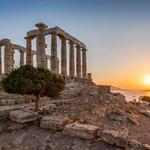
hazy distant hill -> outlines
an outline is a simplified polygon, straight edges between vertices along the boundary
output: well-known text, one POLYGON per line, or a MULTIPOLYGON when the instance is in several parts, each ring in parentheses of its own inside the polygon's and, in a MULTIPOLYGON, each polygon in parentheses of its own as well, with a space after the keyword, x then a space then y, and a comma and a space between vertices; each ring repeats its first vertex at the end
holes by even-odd
POLYGON ((112 86, 111 86, 111 90, 125 90, 118 87, 112 86))

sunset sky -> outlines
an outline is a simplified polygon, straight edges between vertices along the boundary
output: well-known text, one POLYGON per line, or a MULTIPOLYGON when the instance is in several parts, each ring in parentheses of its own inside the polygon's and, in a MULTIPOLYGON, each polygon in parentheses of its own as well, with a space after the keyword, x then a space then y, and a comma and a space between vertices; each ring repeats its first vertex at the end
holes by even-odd
POLYGON ((98 84, 103 84, 112 85, 123 88, 136 89, 150 89, 150 84, 145 84, 144 79, 150 76, 150 0, 0 0, 0 39, 5 38, 10 38, 15 43, 25 46, 25 42, 24 38, 27 31, 35 29, 34 24, 38 22, 45 22, 49 27, 58 26, 60 27, 82 41, 87 45, 88 53, 87 52, 88 60, 88 72, 92 72, 94 81, 98 84))

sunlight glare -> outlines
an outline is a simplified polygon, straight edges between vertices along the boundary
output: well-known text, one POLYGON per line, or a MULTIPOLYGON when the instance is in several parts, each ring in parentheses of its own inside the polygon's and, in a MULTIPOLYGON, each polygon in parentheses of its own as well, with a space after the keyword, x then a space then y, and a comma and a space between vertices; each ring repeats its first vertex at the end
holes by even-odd
POLYGON ((146 76, 144 79, 144 83, 147 85, 150 85, 150 76, 146 76))

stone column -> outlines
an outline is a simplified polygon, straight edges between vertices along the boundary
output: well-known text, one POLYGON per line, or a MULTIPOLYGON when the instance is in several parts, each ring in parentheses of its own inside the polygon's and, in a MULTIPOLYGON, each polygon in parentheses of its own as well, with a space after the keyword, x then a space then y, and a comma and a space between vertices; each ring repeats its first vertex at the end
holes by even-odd
POLYGON ((33 61, 32 52, 32 39, 33 38, 29 37, 24 38, 26 39, 26 64, 28 64, 32 65, 33 61))
POLYGON ((57 59, 57 73, 59 73, 59 64, 60 62, 58 58, 57 59))
POLYGON ((74 55, 74 44, 71 40, 69 43, 70 47, 69 60, 69 75, 70 77, 74 77, 75 75, 75 68, 74 55))
POLYGON ((86 49, 82 49, 82 78, 86 79, 87 77, 87 67, 86 56, 86 52, 87 50, 86 49))
POLYGON ((15 50, 16 49, 12 48, 12 69, 14 69, 15 60, 14 59, 15 50))
POLYGON ((63 76, 67 76, 67 58, 66 45, 66 41, 65 37, 61 37, 61 73, 63 76))
POLYGON ((24 65, 24 52, 22 51, 20 51, 20 66, 23 65, 24 65))
POLYGON ((0 74, 2 74, 2 62, 1 49, 1 45, 0 47, 0 74))
POLYGON ((46 68, 46 59, 45 50, 46 46, 45 41, 45 29, 48 27, 43 23, 39 23, 34 26, 38 27, 38 31, 39 31, 38 35, 36 37, 36 42, 37 56, 37 67, 44 68, 46 68))
POLYGON ((13 67, 12 66, 13 62, 12 61, 12 43, 11 45, 9 38, 6 42, 6 44, 4 50, 4 73, 7 73, 11 71, 13 67))
POLYGON ((81 78, 81 50, 79 45, 77 45, 76 48, 77 52, 76 50, 76 73, 78 78, 81 78))
POLYGON ((48 57, 46 55, 46 69, 48 69, 48 57))
POLYGON ((57 62, 57 36, 55 32, 54 31, 51 35, 51 71, 55 73, 58 73, 57 62))

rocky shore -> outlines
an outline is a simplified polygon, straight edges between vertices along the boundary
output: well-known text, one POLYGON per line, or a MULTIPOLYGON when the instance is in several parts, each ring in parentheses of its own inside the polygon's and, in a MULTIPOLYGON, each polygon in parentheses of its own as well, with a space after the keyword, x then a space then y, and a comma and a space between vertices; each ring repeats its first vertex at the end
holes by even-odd
POLYGON ((143 105, 139 103, 133 102, 127 102, 124 96, 118 93, 117 94, 111 93, 104 94, 100 94, 91 96, 74 98, 75 99, 55 100, 50 101, 46 99, 41 102, 40 110, 39 114, 33 113, 33 105, 28 106, 20 110, 13 110, 8 113, 3 113, 5 117, 4 116, 0 118, 0 150, 68 150, 121 150, 125 149, 130 150, 150 150, 150 105, 143 105))

